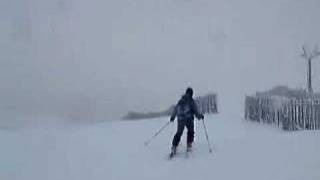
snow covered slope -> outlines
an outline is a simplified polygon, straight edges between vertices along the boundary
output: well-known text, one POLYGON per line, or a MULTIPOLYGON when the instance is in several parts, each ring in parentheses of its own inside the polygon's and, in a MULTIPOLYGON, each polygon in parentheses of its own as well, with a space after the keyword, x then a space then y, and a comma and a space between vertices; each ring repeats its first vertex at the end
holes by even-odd
MULTIPOLYGON (((211 141, 214 146, 214 153, 209 155, 203 129, 201 123, 197 123, 195 148, 193 154, 187 159, 183 156, 179 156, 171 161, 167 159, 171 139, 175 130, 175 125, 171 125, 148 146, 144 146, 144 141, 150 137, 160 126, 167 122, 168 118, 132 122, 122 121, 115 121, 91 125, 26 129, 22 129, 9 131, 1 130, 0 135, 1 148, 0 153, 0 180, 7 180, 96 180, 100 179, 111 180, 189 180, 212 179, 227 180, 231 179, 244 180, 315 180, 320 179, 320 131, 284 132, 276 128, 256 124, 243 121, 240 117, 220 114, 207 116, 206 121, 211 141)), ((184 152, 185 144, 185 136, 179 150, 184 152)))

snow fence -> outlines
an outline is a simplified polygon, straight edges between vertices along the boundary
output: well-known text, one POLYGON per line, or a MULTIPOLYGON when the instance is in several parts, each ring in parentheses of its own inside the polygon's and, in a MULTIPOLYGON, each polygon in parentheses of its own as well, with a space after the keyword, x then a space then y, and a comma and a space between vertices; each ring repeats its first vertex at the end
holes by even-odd
POLYGON ((260 97, 258 96, 246 96, 245 101, 245 119, 252 121, 255 121, 259 123, 273 124, 285 130, 303 130, 301 129, 313 130, 320 129, 320 99, 292 99, 275 96, 260 97))

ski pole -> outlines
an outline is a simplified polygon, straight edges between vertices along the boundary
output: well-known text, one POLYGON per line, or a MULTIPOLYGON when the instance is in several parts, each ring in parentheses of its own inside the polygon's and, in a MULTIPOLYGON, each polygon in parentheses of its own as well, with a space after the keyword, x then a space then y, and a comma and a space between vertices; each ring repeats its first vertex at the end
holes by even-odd
POLYGON ((146 147, 156 136, 158 136, 171 122, 170 121, 168 122, 163 126, 159 129, 160 130, 156 132, 149 140, 144 143, 146 147))
POLYGON ((204 122, 204 119, 202 119, 203 125, 205 132, 206 139, 208 144, 209 152, 210 153, 212 153, 212 150, 209 139, 206 126, 204 122))

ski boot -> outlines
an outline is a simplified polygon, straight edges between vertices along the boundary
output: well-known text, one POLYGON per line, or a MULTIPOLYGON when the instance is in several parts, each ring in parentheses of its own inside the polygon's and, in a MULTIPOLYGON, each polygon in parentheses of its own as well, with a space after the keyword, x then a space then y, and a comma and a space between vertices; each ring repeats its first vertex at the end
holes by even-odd
POLYGON ((187 152, 191 152, 192 150, 192 143, 187 143, 187 152))
POLYGON ((173 156, 175 156, 177 152, 177 147, 176 146, 172 146, 170 156, 169 154, 169 158, 173 158, 173 156))

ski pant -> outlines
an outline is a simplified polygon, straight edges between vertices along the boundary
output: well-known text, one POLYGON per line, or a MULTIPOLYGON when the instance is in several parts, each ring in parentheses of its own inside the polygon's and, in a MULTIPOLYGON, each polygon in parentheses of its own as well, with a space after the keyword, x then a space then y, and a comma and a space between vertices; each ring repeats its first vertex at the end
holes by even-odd
POLYGON ((187 134, 187 143, 190 144, 194 141, 194 120, 192 119, 178 119, 177 131, 174 137, 172 142, 172 146, 177 147, 181 139, 181 137, 183 133, 185 127, 186 127, 188 131, 187 134))

